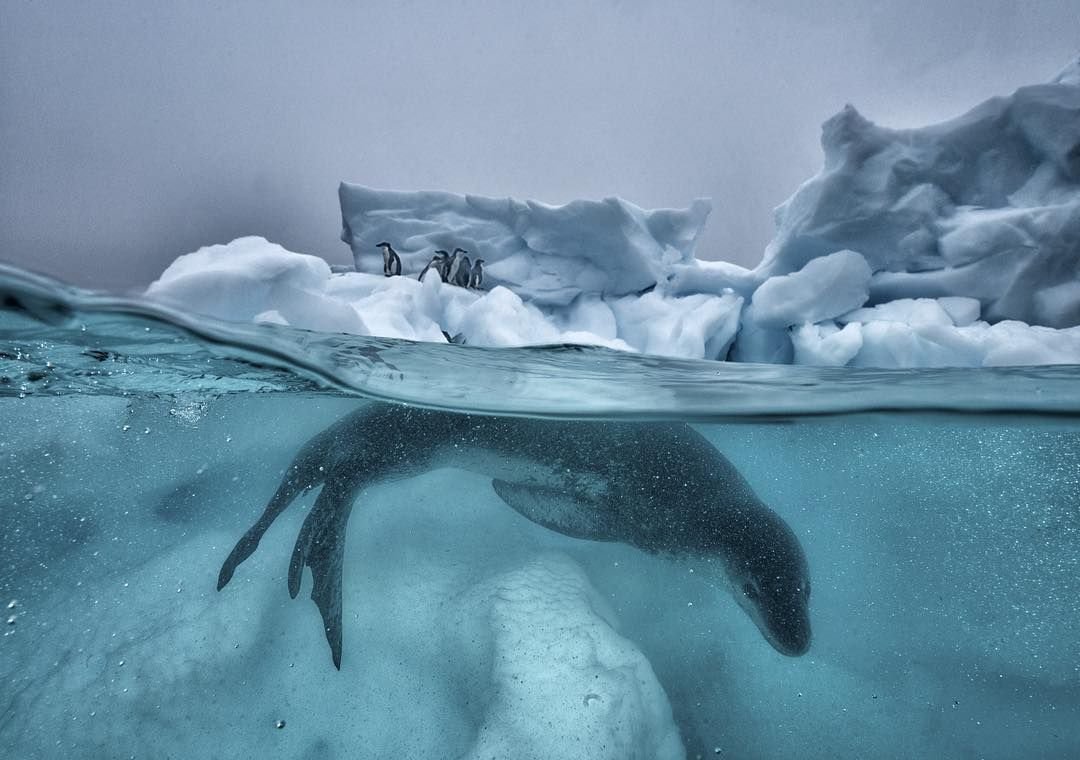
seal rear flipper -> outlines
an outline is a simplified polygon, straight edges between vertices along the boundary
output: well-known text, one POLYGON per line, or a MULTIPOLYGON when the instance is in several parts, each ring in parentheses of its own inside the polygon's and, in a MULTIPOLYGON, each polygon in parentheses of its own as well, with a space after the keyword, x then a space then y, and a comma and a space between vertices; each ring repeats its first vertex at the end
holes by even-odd
POLYGON ((300 478, 297 473, 298 467, 294 464, 290 469, 290 475, 284 479, 267 505, 263 513, 256 522, 239 540, 224 562, 220 571, 217 586, 218 592, 229 583, 238 565, 245 561, 257 548, 261 539, 270 526, 277 518, 296 498, 301 492, 318 484, 320 480, 300 478))
POLYGON ((288 582, 290 596, 294 598, 299 594, 304 566, 311 567, 313 582, 311 597, 319 609, 335 667, 340 669, 342 642, 342 574, 346 529, 353 502, 352 498, 324 489, 311 512, 305 520, 295 545, 289 569, 288 582))
POLYGON ((546 528, 574 538, 593 540, 612 540, 611 534, 599 520, 600 512, 594 503, 584 496, 552 488, 526 485, 495 479, 492 484, 497 495, 508 505, 527 519, 546 528))

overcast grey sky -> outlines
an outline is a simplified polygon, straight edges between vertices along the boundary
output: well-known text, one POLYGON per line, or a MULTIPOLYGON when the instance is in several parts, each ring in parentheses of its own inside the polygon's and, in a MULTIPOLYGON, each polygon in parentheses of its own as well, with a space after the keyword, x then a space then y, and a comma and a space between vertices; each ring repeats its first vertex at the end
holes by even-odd
POLYGON ((183 2, 0 0, 0 259, 84 285, 119 289, 151 281, 178 253, 256 233, 294 249, 345 263, 336 190, 340 179, 396 189, 439 189, 537 199, 552 203, 617 194, 645 207, 683 206, 696 196, 712 196, 715 208, 698 254, 753 265, 772 232, 772 210, 820 167, 819 123, 850 101, 878 124, 912 126, 951 117, 984 98, 1051 77, 1080 47, 1080 0, 703 0, 405 1, 187 0, 183 2))

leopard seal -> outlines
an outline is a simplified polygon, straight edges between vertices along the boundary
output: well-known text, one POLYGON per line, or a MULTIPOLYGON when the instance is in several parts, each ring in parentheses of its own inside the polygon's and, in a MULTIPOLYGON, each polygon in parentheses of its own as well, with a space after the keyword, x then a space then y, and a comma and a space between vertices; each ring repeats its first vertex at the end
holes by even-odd
POLYGON ((254 552, 268 527, 303 491, 323 486, 296 539, 288 573, 288 588, 293 599, 299 593, 304 566, 311 568, 313 580, 311 595, 321 613, 334 664, 341 668, 342 567, 347 523, 358 494, 372 483, 414 476, 435 468, 454 467, 488 476, 499 498, 529 520, 565 535, 582 539, 625 542, 649 553, 710 560, 720 567, 727 587, 770 644, 783 655, 800 656, 808 650, 811 640, 809 609, 810 583, 807 559, 796 536, 784 520, 761 501, 735 467, 695 429, 679 422, 585 421, 481 416, 379 403, 351 413, 308 441, 299 451, 261 516, 240 539, 221 567, 217 589, 227 586, 238 566, 254 552))

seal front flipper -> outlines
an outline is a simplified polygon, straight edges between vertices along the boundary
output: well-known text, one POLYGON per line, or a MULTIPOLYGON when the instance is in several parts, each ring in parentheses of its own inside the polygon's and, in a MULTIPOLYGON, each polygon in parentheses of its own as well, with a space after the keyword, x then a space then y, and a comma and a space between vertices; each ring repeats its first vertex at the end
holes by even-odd
POLYGON ((353 503, 351 494, 339 492, 328 483, 305 520, 295 545, 288 573, 289 594, 293 599, 299 594, 304 565, 311 568, 313 581, 311 597, 319 609, 335 667, 340 669, 342 642, 342 574, 346 529, 353 503))
POLYGON ((585 495, 553 488, 528 485, 495 479, 492 484, 496 493, 506 504, 531 521, 544 527, 574 538, 593 540, 613 540, 609 527, 605 525, 596 504, 585 495))

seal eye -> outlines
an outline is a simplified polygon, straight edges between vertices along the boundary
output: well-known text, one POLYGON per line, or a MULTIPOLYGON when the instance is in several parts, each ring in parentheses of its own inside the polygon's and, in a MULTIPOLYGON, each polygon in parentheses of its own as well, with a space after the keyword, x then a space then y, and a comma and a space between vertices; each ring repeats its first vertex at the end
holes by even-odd
POLYGON ((757 590, 752 584, 748 582, 743 585, 742 590, 745 596, 752 601, 757 601, 759 597, 759 594, 757 590))

